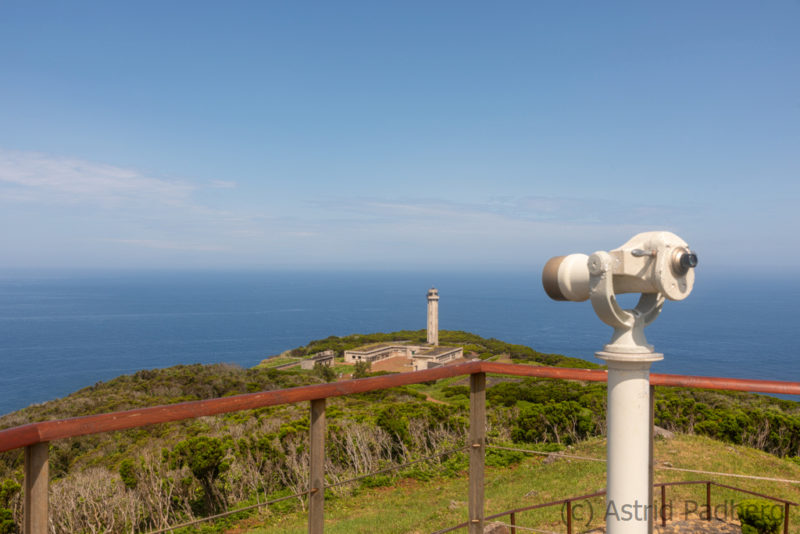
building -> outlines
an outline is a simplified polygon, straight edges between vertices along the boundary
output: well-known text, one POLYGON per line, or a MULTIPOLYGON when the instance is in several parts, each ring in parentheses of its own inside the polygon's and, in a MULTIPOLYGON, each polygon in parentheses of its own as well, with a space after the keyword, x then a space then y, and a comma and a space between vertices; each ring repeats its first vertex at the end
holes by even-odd
POLYGON ((313 354, 310 358, 302 360, 300 364, 301 368, 308 370, 313 369, 317 363, 328 366, 333 366, 335 353, 333 350, 326 350, 321 352, 313 354))
POLYGON ((366 362, 371 364, 392 358, 404 358, 409 360, 409 366, 415 370, 422 370, 442 365, 463 358, 463 347, 445 347, 439 346, 438 335, 438 305, 439 297, 437 288, 431 288, 427 294, 427 345, 416 345, 405 342, 394 342, 373 344, 344 352, 344 362, 354 364, 358 362, 366 362))
POLYGON ((394 343, 384 343, 362 347, 344 352, 344 363, 367 362, 371 364, 392 358, 400 357, 409 359, 415 371, 438 366, 463 357, 463 349, 459 347, 442 347, 423 345, 414 345, 398 342, 394 343))
POLYGON ((419 349, 419 347, 397 343, 380 343, 382 344, 370 345, 352 350, 348 350, 344 351, 344 363, 350 363, 363 362, 374 363, 383 360, 395 357, 401 357, 412 358, 416 349, 419 349))
POLYGON ((463 358, 463 347, 441 347, 437 346, 432 348, 421 348, 412 358, 412 362, 415 370, 422 370, 440 366, 458 359, 463 358))

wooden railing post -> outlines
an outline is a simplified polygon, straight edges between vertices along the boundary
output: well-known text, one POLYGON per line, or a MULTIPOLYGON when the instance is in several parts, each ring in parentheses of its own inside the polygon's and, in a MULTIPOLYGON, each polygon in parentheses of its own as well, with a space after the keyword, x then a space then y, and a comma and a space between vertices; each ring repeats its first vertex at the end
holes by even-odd
POLYGON ((789 515, 790 507, 789 503, 785 503, 784 514, 784 534, 789 534, 789 515))
POLYGON ((664 526, 666 525, 666 486, 662 484, 661 489, 661 525, 664 526))
POLYGON ((573 533, 572 524, 572 501, 568 500, 566 503, 567 517, 567 534, 571 534, 573 533))
POLYGON ((708 517, 707 516, 707 521, 711 521, 712 517, 711 506, 711 482, 707 482, 706 485, 706 502, 708 517))
POLYGON ((514 512, 510 512, 510 523, 511 527, 510 530, 510 534, 517 534, 516 525, 516 516, 514 512))
POLYGON ((469 441, 470 446, 469 483, 469 534, 482 534, 484 526, 484 475, 486 432, 486 410, 485 395, 486 377, 485 373, 470 374, 470 418, 469 441))
POLYGON ((324 398, 311 400, 310 431, 310 442, 309 457, 310 461, 308 530, 309 534, 322 534, 324 529, 324 502, 325 480, 324 466, 325 452, 325 434, 326 430, 325 411, 326 402, 324 398))
POLYGON ((48 522, 48 488, 49 466, 49 445, 46 441, 25 447, 24 462, 24 511, 23 534, 47 534, 48 522))

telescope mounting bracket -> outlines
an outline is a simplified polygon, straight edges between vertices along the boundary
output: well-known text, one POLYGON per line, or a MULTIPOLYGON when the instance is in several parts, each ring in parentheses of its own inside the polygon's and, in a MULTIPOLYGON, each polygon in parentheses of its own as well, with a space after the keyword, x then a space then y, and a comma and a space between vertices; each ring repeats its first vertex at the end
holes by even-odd
POLYGON ((597 353, 598 357, 617 360, 654 361, 662 359, 662 355, 654 353, 654 347, 647 342, 643 329, 655 320, 661 312, 665 299, 661 293, 642 293, 637 305, 633 309, 625 310, 619 305, 614 289, 612 268, 613 258, 608 252, 600 251, 590 256, 588 261, 589 273, 589 294, 591 303, 595 312, 602 321, 614 329, 611 342, 605 345, 603 352, 597 353))

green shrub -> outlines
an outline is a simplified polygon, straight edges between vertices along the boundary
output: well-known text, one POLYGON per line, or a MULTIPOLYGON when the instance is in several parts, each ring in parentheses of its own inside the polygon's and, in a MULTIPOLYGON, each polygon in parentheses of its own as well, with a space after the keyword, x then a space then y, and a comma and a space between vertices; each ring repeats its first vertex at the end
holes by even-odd
POLYGON ((369 488, 383 487, 387 487, 392 485, 393 480, 391 476, 387 474, 380 474, 364 478, 361 482, 362 487, 369 488))
POLYGON ((198 504, 203 512, 214 512, 222 503, 216 501, 215 487, 219 476, 230 468, 230 459, 226 457, 229 448, 233 446, 232 438, 223 439, 205 436, 197 436, 179 442, 171 452, 167 451, 164 455, 168 458, 170 467, 177 468, 186 465, 203 488, 203 502, 198 504))
POLYGON ((486 451, 485 461, 486 465, 490 466, 503 468, 521 462, 525 456, 523 452, 502 450, 491 448, 486 451))
MULTIPOLYGON (((298 498, 290 498, 269 505, 270 511, 281 514, 285 514, 293 512, 299 507, 299 502, 298 498)), ((270 493, 267 498, 269 500, 273 500, 293 495, 294 492, 290 488, 286 488, 270 493)))
POLYGON ((737 513, 742 526, 742 530, 743 534, 778 534, 780 528, 783 522, 783 506, 775 502, 762 499, 747 499, 740 502, 737 506, 737 513))
POLYGON ((445 386, 442 388, 442 392, 445 397, 449 399, 452 399, 456 397, 460 397, 469 398, 470 390, 468 386, 457 385, 453 386, 445 386))
POLYGON ((395 405, 390 405, 381 409, 376 419, 376 424, 394 438, 399 443, 404 443, 407 445, 411 443, 411 438, 408 428, 408 419, 403 412, 402 407, 395 405))
POLYGON ((515 442, 533 442, 554 441, 558 443, 570 444, 589 436, 594 427, 592 419, 592 412, 574 401, 557 402, 549 401, 544 404, 532 404, 523 407, 514 423, 511 434, 512 438, 515 442))
POLYGON ((399 473, 403 477, 412 478, 424 482, 430 481, 436 476, 440 474, 438 470, 436 471, 422 464, 417 464, 399 473))
POLYGON ((18 528, 16 524, 13 520, 12 512, 10 509, 12 499, 21 491, 21 485, 14 480, 6 479, 0 485, 0 534, 18 534, 18 528))
POLYGON ((361 378, 367 377, 371 369, 371 362, 363 361, 359 361, 354 364, 353 369, 352 377, 356 379, 361 378))
POLYGON ((225 459, 227 448, 231 443, 219 438, 203 436, 197 436, 180 442, 174 447, 172 455, 172 467, 179 467, 186 464, 198 480, 215 479, 222 472, 226 471, 230 463, 225 459))
POLYGON ((313 373, 322 379, 326 382, 331 382, 335 380, 337 376, 335 370, 330 366, 323 364, 317 361, 314 365, 313 373))
POLYGON ((15 522, 13 521, 12 512, 11 510, 4 508, 0 508, 0 534, 18 534, 18 528, 15 522))
POLYGON ((123 484, 129 489, 134 489, 137 485, 137 480, 135 470, 134 462, 129 458, 124 459, 119 466, 119 471, 123 484))
POLYGON ((0 508, 10 508, 12 499, 21 491, 21 485, 14 480, 6 479, 0 485, 0 508))
POLYGON ((442 475, 450 478, 457 477, 469 469, 469 460, 468 455, 462 452, 458 452, 450 455, 443 460, 441 466, 441 471, 442 475))

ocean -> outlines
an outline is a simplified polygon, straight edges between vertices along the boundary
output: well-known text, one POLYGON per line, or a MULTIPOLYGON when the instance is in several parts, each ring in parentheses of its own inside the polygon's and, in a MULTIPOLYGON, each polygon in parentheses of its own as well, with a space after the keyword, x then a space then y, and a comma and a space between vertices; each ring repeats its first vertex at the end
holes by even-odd
MULTIPOLYGON (((593 355, 610 339, 611 329, 598 321, 589 303, 550 302, 540 287, 540 273, 244 272, 162 272, 158 273, 102 273, 61 275, 4 275, 0 281, 0 414, 66 395, 85 386, 139 370, 183 364, 226 362, 252 367, 264 358, 327 336, 426 328, 426 291, 434 285, 440 292, 440 329, 468 331, 549 352, 598 361, 593 355)), ((706 277, 699 268, 694 292, 683 302, 667 302, 660 317, 646 330, 648 340, 666 358, 652 366, 655 372, 800 381, 800 355, 795 337, 800 323, 800 281, 789 277, 706 277)))

